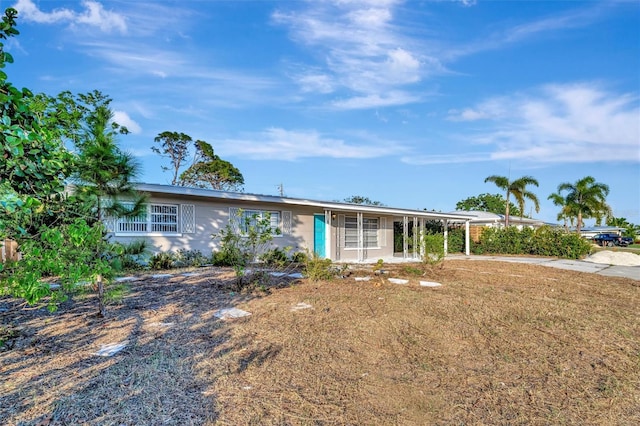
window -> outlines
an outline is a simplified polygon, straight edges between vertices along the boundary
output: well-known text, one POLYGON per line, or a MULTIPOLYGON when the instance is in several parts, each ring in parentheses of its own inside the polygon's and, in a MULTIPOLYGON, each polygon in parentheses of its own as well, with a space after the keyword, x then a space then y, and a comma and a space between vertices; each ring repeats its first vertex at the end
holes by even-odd
POLYGON ((240 219, 240 229, 242 233, 247 233, 251 227, 256 227, 260 221, 268 218, 273 236, 281 235, 280 222, 280 211, 245 210, 243 210, 240 219))
POLYGON ((147 232, 148 230, 147 216, 146 213, 135 217, 121 218, 117 220, 117 227, 116 232, 122 233, 126 233, 147 232))
POLYGON ((121 218, 114 220, 115 224, 111 229, 114 229, 116 233, 127 234, 166 234, 191 233, 195 231, 195 221, 194 206, 189 204, 182 205, 172 204, 147 204, 145 212, 138 216, 126 218, 121 218))
POLYGON ((176 233, 178 230, 178 205, 159 205, 153 204, 148 206, 151 214, 150 217, 151 232, 163 232, 176 233))
MULTIPOLYGON (((379 222, 378 218, 363 218, 362 226, 363 230, 363 248, 369 248, 378 247, 378 234, 379 222)), ((344 244, 345 248, 358 248, 358 239, 357 218, 347 216, 345 219, 345 223, 344 244)))

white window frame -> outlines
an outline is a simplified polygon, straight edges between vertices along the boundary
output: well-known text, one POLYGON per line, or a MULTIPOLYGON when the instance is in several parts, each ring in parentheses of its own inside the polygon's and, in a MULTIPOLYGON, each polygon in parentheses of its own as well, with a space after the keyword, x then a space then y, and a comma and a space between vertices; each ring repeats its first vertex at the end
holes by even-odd
MULTIPOLYGON (((364 239, 362 248, 369 249, 380 249, 380 240, 379 233, 381 220, 377 217, 362 217, 364 239), (374 238, 375 245, 369 245, 368 240, 369 242, 372 235, 374 238), (375 228, 369 227, 375 222, 375 228)), ((346 250, 358 250, 358 241, 357 216, 344 216, 344 233, 343 248, 346 250), (355 243, 348 240, 355 238, 355 243)))

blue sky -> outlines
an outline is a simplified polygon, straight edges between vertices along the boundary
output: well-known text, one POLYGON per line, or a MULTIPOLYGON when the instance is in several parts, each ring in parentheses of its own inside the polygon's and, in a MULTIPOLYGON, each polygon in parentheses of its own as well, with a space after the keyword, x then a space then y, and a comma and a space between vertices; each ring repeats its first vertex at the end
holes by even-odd
POLYGON ((164 131, 179 131, 212 144, 217 154, 236 165, 245 176, 245 192, 276 195, 281 183, 287 196, 333 201, 360 194, 394 207, 452 211, 458 201, 483 193, 499 193, 498 187, 483 180, 493 174, 516 178, 531 174, 541 185, 532 189, 541 201, 541 211, 533 216, 555 223, 558 209, 546 199, 563 182, 573 182, 589 174, 611 187, 608 201, 616 215, 640 225, 640 3, 636 1, 397 1, 393 0, 277 1, 1 1, 0 6, 17 8, 19 36, 6 43, 16 62, 5 69, 14 85, 53 95, 65 90, 80 94, 96 89, 112 97, 117 122, 126 125, 132 133, 120 139, 121 146, 137 155, 142 165, 142 182, 169 183, 171 176, 160 169, 167 161, 151 151, 154 136, 164 131))

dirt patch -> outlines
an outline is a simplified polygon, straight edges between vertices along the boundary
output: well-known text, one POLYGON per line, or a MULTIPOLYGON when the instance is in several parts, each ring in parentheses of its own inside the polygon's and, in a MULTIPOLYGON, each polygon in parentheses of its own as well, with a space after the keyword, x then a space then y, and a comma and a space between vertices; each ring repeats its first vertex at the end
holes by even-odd
POLYGON ((388 274, 374 275, 366 266, 337 281, 313 283, 298 279, 283 287, 239 295, 230 285, 232 277, 228 270, 209 269, 205 275, 159 279, 148 278, 127 284, 132 289, 120 305, 110 306, 108 319, 94 318, 95 304, 92 296, 66 303, 58 313, 20 309, 10 300, 0 300, 2 326, 13 332, 0 356, 0 417, 4 424, 354 424, 630 424, 640 422, 640 317, 640 281, 560 270, 536 265, 455 260, 445 262, 444 268, 423 273, 419 265, 389 265, 388 274), (126 348, 112 357, 92 356, 102 345, 128 341, 126 348), (214 313, 230 306, 252 313, 247 317, 221 321, 214 313), (420 279, 443 284, 436 288, 419 287, 420 279), (410 280, 402 285, 389 283, 387 276, 410 280), (371 275, 370 281, 356 281, 354 277, 371 275))

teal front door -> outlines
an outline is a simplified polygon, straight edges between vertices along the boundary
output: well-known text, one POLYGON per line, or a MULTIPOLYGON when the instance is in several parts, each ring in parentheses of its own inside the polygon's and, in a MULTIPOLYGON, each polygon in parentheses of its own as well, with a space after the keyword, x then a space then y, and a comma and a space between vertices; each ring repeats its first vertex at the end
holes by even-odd
POLYGON ((314 214, 314 251, 319 257, 324 258, 326 257, 325 246, 326 231, 325 222, 325 214, 314 214))

